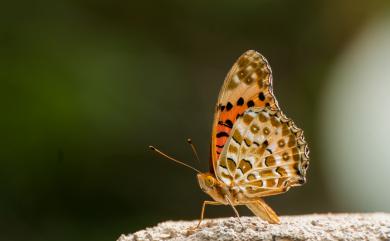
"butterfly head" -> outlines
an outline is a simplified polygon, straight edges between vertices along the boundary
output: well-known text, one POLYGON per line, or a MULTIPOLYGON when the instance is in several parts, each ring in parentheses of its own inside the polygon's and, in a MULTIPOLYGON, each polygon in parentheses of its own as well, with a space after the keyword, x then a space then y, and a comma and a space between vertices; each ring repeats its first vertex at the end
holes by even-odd
POLYGON ((203 191, 207 193, 208 191, 213 189, 214 188, 215 188, 216 181, 217 181, 214 176, 209 173, 198 173, 197 176, 200 187, 203 191))
POLYGON ((199 185, 202 190, 209 195, 215 200, 217 201, 224 202, 223 194, 222 193, 225 185, 216 179, 214 175, 210 173, 198 173, 197 176, 199 185))

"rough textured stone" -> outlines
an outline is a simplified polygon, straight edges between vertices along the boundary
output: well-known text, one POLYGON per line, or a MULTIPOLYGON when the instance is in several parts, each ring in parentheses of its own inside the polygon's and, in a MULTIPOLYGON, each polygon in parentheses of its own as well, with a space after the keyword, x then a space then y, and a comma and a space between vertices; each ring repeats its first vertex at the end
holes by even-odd
POLYGON ((390 240, 390 214, 382 213, 372 213, 368 214, 317 214, 297 216, 282 216, 280 225, 269 224, 256 217, 241 217, 242 226, 236 218, 206 219, 202 224, 200 229, 194 230, 190 229, 197 225, 197 221, 169 221, 161 223, 154 227, 145 229, 129 235, 123 235, 116 241, 167 240, 172 240, 176 241, 185 240, 213 240, 217 241, 240 240, 252 241, 265 240, 275 241, 326 240, 390 240))

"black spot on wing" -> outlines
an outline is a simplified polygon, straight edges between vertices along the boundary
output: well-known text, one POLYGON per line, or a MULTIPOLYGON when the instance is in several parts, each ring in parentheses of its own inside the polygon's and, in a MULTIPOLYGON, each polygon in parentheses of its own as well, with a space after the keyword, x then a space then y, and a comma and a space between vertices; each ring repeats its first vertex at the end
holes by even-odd
POLYGON ((263 101, 265 100, 265 96, 263 92, 260 92, 259 94, 259 98, 262 102, 263 101))
POLYGON ((229 137, 229 134, 225 132, 221 131, 222 132, 218 132, 216 135, 217 138, 224 137, 229 137))
POLYGON ((222 121, 218 121, 218 124, 224 126, 225 126, 231 129, 233 125, 233 124, 229 119, 224 122, 222 121))
POLYGON ((242 106, 244 103, 244 99, 241 97, 240 97, 237 102, 238 107, 239 106, 242 106))
POLYGON ((254 102, 251 100, 247 102, 248 109, 249 108, 254 106, 254 102))
POLYGON ((233 106, 229 101, 226 106, 226 111, 230 111, 233 107, 233 106))
POLYGON ((269 142, 266 140, 261 144, 266 147, 269 145, 269 142))
POLYGON ((225 122, 226 125, 231 128, 233 127, 233 124, 231 120, 227 119, 225 122))

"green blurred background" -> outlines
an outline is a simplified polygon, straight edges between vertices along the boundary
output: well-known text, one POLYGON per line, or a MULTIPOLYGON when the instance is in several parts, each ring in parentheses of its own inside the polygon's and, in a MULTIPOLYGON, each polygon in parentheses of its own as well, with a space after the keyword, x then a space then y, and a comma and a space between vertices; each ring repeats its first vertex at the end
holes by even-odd
MULTIPOLYGON (((274 75, 274 90, 282 108, 305 132, 312 153, 307 185, 291 190, 285 194, 266 199, 280 215, 341 211, 390 211, 390 204, 373 204, 367 203, 352 205, 353 200, 339 204, 340 194, 332 188, 341 180, 332 172, 337 169, 346 177, 355 170, 353 164, 341 169, 333 161, 338 158, 326 153, 334 154, 331 144, 337 136, 325 136, 329 129, 337 128, 337 122, 324 131, 336 103, 329 105, 330 112, 323 112, 327 107, 326 91, 332 90, 332 77, 337 84, 337 69, 347 51, 360 53, 358 47, 348 50, 372 21, 388 16, 389 2, 385 0, 363 1, 289 1, 285 0, 243 1, 52 1, 4 1, 0 10, 0 105, 1 109, 0 168, 0 240, 114 240, 122 233, 129 233, 168 219, 198 219, 202 201, 209 198, 200 190, 193 172, 151 153, 146 147, 151 144, 204 170, 208 169, 209 144, 214 105, 225 75, 238 56, 248 49, 254 49, 262 53, 270 62, 274 75), (196 163, 185 139, 192 137, 203 163, 196 163)), ((234 216, 229 207, 210 207, 206 213, 207 217, 234 216)), ((382 175, 377 178, 378 183, 389 183, 389 177, 382 175)), ((390 30, 390 22, 377 33, 390 30)), ((357 185, 345 187, 358 190, 365 194, 357 185)), ((249 211, 239 208, 242 215, 250 215, 249 211)), ((354 83, 346 81, 345 92, 354 83)), ((380 102, 390 104, 389 97, 380 102)), ((385 125, 382 130, 390 131, 385 125)))

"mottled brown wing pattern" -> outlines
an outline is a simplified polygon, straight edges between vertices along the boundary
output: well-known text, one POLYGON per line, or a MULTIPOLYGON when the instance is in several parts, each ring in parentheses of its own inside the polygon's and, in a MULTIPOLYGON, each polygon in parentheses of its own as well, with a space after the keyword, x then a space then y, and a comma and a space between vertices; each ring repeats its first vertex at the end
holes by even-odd
POLYGON ((223 148, 237 119, 242 115, 244 111, 251 107, 264 107, 268 106, 272 108, 279 108, 272 91, 272 76, 271 69, 266 59, 260 54, 254 50, 250 50, 241 55, 229 72, 226 77, 218 99, 215 113, 212 133, 211 154, 212 167, 216 168, 216 163, 223 148))
POLYGON ((220 180, 238 191, 243 193, 247 200, 255 199, 260 197, 278 194, 287 191, 290 187, 301 185, 305 182, 306 169, 308 168, 308 147, 303 135, 303 131, 296 126, 292 120, 288 118, 278 109, 251 107, 237 121, 234 125, 231 136, 229 138, 217 163, 216 175, 220 180))

